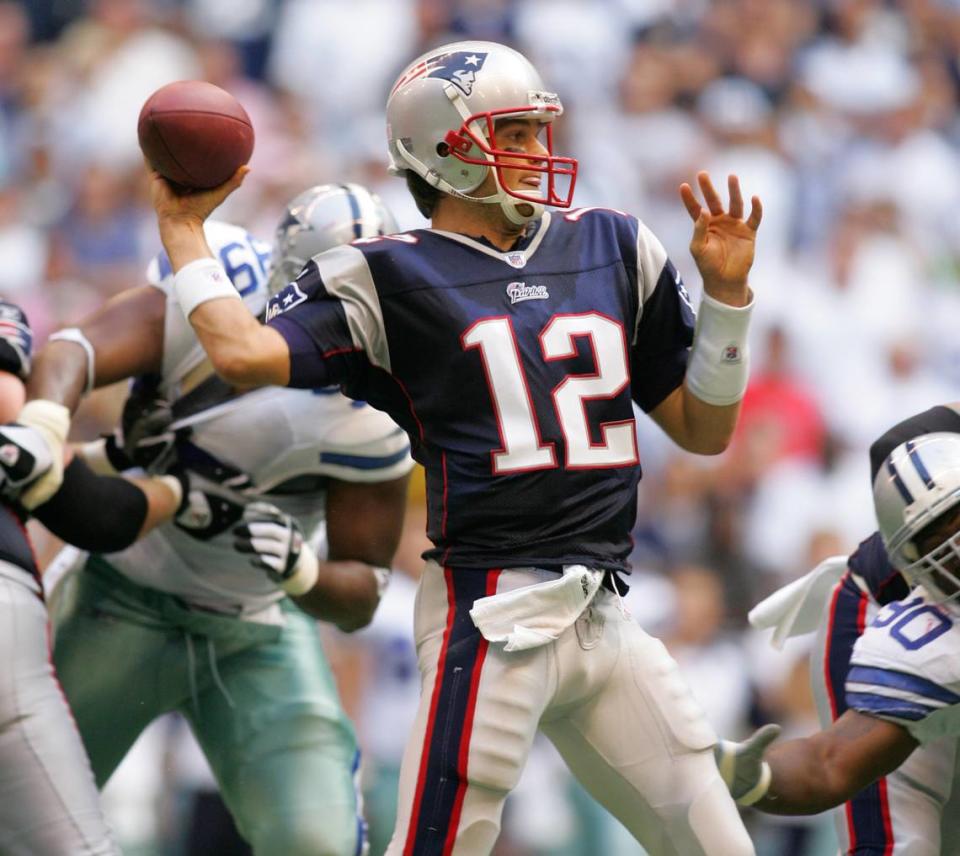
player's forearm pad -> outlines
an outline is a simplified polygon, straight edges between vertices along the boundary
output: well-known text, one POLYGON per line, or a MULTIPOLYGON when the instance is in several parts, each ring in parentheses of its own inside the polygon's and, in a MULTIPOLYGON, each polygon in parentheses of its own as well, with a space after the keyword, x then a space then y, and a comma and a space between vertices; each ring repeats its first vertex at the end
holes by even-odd
POLYGON ((716 300, 704 294, 699 308, 695 336, 686 373, 686 383, 691 393, 704 402, 717 406, 733 405, 743 397, 749 377, 749 351, 747 343, 748 326, 754 303, 753 298, 745 307, 734 307, 716 300))
POLYGON ((123 478, 96 475, 80 457, 75 457, 65 471, 62 486, 49 501, 38 507, 34 513, 38 520, 59 538, 84 550, 101 553, 108 553, 125 549, 135 541, 146 518, 148 507, 147 499, 143 491, 133 483, 123 478))
POLYGON ((208 257, 194 260, 183 267, 174 277, 174 290, 184 315, 188 318, 197 307, 206 302, 225 297, 240 299, 237 291, 221 265, 217 260, 208 257))

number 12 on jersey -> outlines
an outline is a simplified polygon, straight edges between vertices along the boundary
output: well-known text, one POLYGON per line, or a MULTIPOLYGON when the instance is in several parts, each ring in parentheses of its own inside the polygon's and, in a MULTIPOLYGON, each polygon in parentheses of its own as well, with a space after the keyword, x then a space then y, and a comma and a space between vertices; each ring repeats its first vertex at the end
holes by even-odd
MULTIPOLYGON (((566 470, 629 466, 638 462, 635 422, 633 418, 600 423, 601 443, 592 443, 586 407, 587 401, 611 399, 619 395, 630 382, 625 334, 621 324, 599 313, 553 316, 540 333, 539 340, 542 357, 546 362, 573 358, 577 355, 576 338, 589 338, 597 370, 589 375, 567 375, 550 393, 564 437, 566 470)), ((558 467, 554 442, 543 442, 527 378, 521 359, 510 317, 491 317, 476 322, 461 335, 464 350, 478 348, 482 359, 501 438, 501 448, 492 452, 493 473, 500 475, 558 467)))

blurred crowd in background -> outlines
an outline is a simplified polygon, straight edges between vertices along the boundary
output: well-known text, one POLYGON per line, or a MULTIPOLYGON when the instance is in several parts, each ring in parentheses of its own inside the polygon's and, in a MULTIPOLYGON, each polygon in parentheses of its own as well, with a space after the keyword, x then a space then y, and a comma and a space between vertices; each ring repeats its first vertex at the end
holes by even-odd
MULTIPOLYGON (((696 458, 674 449, 649 420, 641 419, 642 482, 629 606, 643 625, 666 640, 722 734, 739 738, 757 721, 773 719, 798 732, 815 728, 802 643, 779 656, 745 627, 749 605, 828 555, 850 551, 873 527, 867 447, 890 424, 934 404, 960 400, 960 119, 960 2, 956 0, 88 0, 0 0, 0 295, 24 305, 40 342, 120 290, 142 282, 145 263, 159 248, 135 131, 140 105, 155 88, 176 79, 203 78, 230 90, 247 108, 257 133, 251 175, 218 214, 269 240, 286 200, 313 183, 359 181, 381 194, 405 229, 425 226, 400 181, 387 176, 383 107, 390 84, 408 60, 436 44, 468 37, 505 41, 529 55, 567 110, 555 133, 557 151, 581 159, 575 204, 614 207, 638 215, 661 238, 696 298, 700 283, 686 247, 692 229, 676 188, 705 168, 721 186, 732 171, 765 205, 752 286, 758 298, 752 333, 752 377, 735 443, 719 458, 696 458)), ((367 757, 366 790, 378 851, 403 739, 418 693, 410 634, 412 594, 423 536, 422 492, 413 490, 399 577, 372 628, 349 639, 331 635, 329 646, 367 757)), ((213 788, 175 723, 164 722, 108 790, 111 810, 130 853, 227 853, 188 835, 181 795, 196 802, 213 788)), ((501 856, 639 853, 572 785, 545 746, 509 806, 501 856)), ((835 852, 825 820, 784 824, 754 815, 751 820, 761 854, 799 856, 835 852)), ((121 387, 92 395, 75 425, 88 437, 110 427, 124 393, 121 387)))

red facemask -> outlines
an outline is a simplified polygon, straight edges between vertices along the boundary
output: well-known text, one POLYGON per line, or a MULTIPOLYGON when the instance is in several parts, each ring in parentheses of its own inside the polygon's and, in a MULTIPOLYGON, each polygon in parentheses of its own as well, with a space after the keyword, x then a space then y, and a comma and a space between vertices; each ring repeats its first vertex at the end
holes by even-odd
MULTIPOLYGON (((553 155, 552 124, 546 123, 546 154, 536 155, 508 151, 496 148, 490 141, 495 139, 495 120, 499 117, 535 113, 544 110, 531 105, 527 107, 509 108, 474 114, 466 119, 457 131, 449 130, 445 137, 445 141, 454 157, 467 164, 489 166, 496 170, 500 187, 510 196, 523 201, 544 204, 567 209, 572 203, 579 162, 574 158, 553 155), (522 169, 545 174, 547 181, 546 194, 540 195, 516 191, 507 187, 503 174, 504 169, 522 169), (480 136, 470 128, 473 122, 486 122, 487 137, 480 136), (565 194, 561 196, 557 189, 556 182, 557 176, 569 179, 569 185, 565 194), (473 157, 468 154, 474 145, 488 158, 473 157)), ((559 112, 558 107, 547 106, 546 111, 559 112)))

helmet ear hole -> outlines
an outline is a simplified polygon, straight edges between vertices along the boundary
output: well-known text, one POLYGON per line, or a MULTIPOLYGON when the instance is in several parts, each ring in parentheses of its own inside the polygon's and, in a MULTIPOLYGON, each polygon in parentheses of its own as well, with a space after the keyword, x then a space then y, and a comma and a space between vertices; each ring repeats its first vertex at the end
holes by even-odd
POLYGON ((444 141, 440 141, 436 146, 436 151, 438 156, 444 158, 448 157, 450 154, 450 148, 449 144, 444 141))

